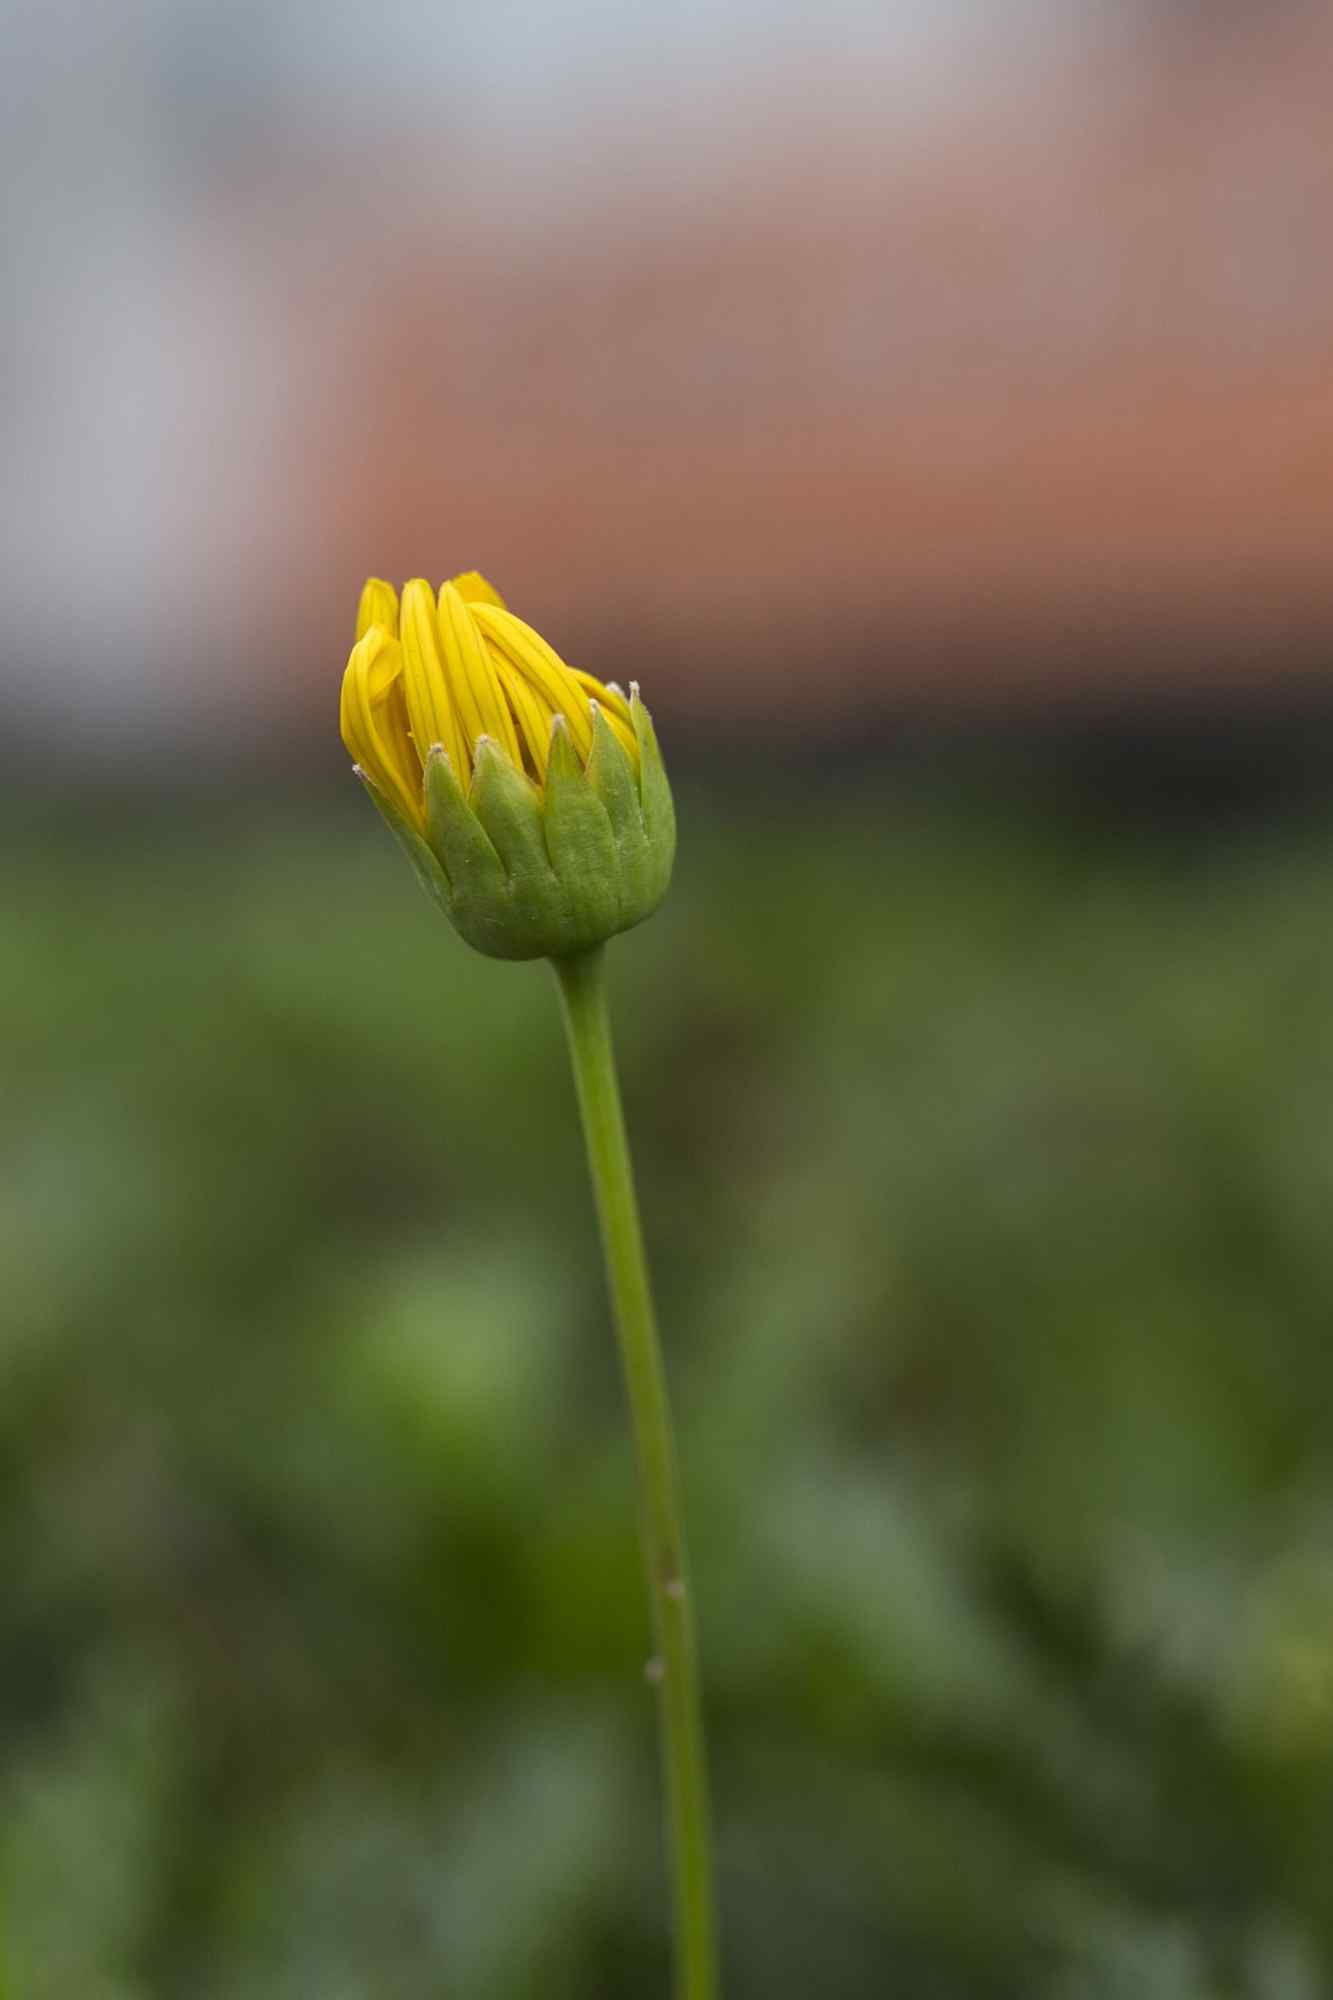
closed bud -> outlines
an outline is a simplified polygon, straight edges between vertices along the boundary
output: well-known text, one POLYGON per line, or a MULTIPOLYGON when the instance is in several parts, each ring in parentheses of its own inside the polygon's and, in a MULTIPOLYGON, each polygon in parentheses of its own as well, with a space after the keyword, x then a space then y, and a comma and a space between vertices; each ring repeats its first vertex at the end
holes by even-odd
POLYGON ((509 611, 485 579, 470 571, 434 590, 416 579, 399 594, 378 579, 367 583, 342 690, 341 736, 367 789, 425 886, 466 942, 490 956, 511 959, 574 956, 639 923, 664 898, 676 847, 674 809, 652 722, 632 682, 630 696, 566 665, 540 635, 509 611))

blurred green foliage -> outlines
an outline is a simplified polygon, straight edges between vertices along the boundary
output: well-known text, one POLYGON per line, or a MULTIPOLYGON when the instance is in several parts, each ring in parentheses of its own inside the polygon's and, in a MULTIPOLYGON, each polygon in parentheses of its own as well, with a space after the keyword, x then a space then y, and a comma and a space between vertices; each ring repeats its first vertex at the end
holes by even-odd
MULTIPOLYGON (((1324 831, 1164 842, 852 792, 828 795, 794 828, 775 802, 684 801, 678 886, 662 914, 612 950, 618 1030, 681 1433, 715 1763, 731 1998, 822 1995, 822 2000, 1312 2000, 1333 1990, 1333 1065, 1333 861, 1324 831)), ((345 809, 146 817, 12 847, 3 931, 4 1864, 15 1994, 25 2000, 583 2000, 667 1992, 657 1775, 626 1431, 552 983, 544 968, 487 964, 456 943, 350 786, 345 809)))

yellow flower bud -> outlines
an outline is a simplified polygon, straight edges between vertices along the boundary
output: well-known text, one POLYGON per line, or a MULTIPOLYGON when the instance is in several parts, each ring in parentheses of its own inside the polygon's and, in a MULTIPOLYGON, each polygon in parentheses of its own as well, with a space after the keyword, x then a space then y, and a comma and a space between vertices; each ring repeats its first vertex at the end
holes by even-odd
POLYGON ((342 691, 341 733, 358 773, 428 889, 466 940, 488 954, 506 958, 561 957, 587 949, 650 915, 668 887, 674 853, 674 809, 651 722, 633 686, 630 697, 567 665, 539 634, 508 610, 497 592, 476 572, 466 572, 439 587, 415 578, 399 593, 378 578, 365 584, 342 691))

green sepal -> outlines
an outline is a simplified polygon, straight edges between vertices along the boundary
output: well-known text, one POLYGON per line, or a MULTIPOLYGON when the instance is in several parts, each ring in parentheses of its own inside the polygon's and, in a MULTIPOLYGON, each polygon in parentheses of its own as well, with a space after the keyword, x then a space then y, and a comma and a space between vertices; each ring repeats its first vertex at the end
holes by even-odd
POLYGON ((466 941, 490 955, 515 960, 558 954, 572 929, 568 898, 550 863, 545 835, 543 795, 494 740, 484 736, 478 742, 468 804, 501 862, 504 876, 491 892, 466 905, 456 904, 451 916, 466 941))
POLYGON ((506 872, 500 857, 460 787, 447 752, 437 745, 428 756, 425 771, 425 793, 431 846, 443 868, 453 897, 494 895, 503 884, 506 872))
POLYGON ((543 831, 541 797, 536 787, 492 738, 482 735, 476 748, 468 802, 502 862, 506 877, 516 890, 544 889, 551 873, 543 831))
POLYGON ((670 883, 676 844, 676 825, 673 799, 651 717, 640 698, 637 684, 632 682, 630 696, 631 717, 640 754, 639 788, 649 857, 647 886, 649 901, 644 916, 661 901, 670 883))
POLYGON ((620 871, 616 841, 606 808, 590 784, 576 752, 564 715, 554 715, 545 785, 544 829, 551 866, 566 896, 570 940, 565 951, 577 951, 598 943, 622 928, 620 871))
POLYGON ((353 766, 355 773, 383 820, 406 855, 422 887, 430 898, 452 919, 452 901, 449 883, 439 861, 423 837, 377 787, 359 766, 353 766))
POLYGON ((616 845, 620 888, 620 905, 623 927, 637 922, 654 906, 651 895, 652 869, 637 777, 629 756, 600 705, 593 702, 594 740, 587 768, 587 780, 606 810, 616 845))
POLYGON ((484 951, 494 951, 495 913, 506 908, 507 880, 504 865, 459 785, 447 753, 438 745, 428 757, 425 775, 426 802, 431 843, 442 865, 449 885, 450 899, 446 913, 460 934, 484 951))

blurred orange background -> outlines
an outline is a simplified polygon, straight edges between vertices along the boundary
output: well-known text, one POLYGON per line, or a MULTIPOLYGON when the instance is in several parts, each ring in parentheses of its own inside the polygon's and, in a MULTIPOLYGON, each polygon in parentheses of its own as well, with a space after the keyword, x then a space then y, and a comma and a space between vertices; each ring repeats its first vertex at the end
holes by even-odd
POLYGON ((814 25, 779 7, 621 20, 611 10, 553 8, 480 22, 400 5, 386 15, 376 74, 356 33, 321 28, 313 12, 152 11, 73 54, 55 47, 62 11, 28 18, 32 38, 125 154, 86 212, 61 214, 46 180, 26 226, 46 247, 24 301, 27 370, 9 458, 21 708, 39 716, 51 678, 105 729, 140 713, 155 726, 304 733, 326 714, 360 577, 481 567, 572 657, 620 678, 641 674, 664 713, 767 714, 824 730, 866 705, 1192 683, 1266 686, 1322 669, 1333 634, 1328 495, 1333 491, 1333 17, 1321 7, 946 8, 934 18, 844 4, 814 25), (70 574, 79 577, 74 646, 48 607, 70 574))

